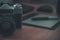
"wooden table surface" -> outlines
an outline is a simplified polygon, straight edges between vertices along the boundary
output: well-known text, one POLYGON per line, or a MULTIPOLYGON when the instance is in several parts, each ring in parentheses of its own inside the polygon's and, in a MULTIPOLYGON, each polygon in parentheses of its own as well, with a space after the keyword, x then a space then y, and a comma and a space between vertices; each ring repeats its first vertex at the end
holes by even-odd
MULTIPOLYGON (((0 36, 0 40, 60 40, 60 26, 57 26, 57 28, 55 30, 44 29, 44 28, 37 28, 32 26, 22 25, 22 29, 18 29, 14 32, 14 35, 12 35, 11 37, 2 37, 0 36)), ((30 14, 34 12, 36 13, 36 9, 37 9, 37 7, 39 7, 39 5, 32 5, 33 6, 35 7, 35 10, 33 12, 30 12, 30 14)), ((27 16, 28 14, 26 14, 27 16)), ((28 5, 28 4, 27 4, 28 5)), ((31 4, 30 4, 31 5, 31 4)))

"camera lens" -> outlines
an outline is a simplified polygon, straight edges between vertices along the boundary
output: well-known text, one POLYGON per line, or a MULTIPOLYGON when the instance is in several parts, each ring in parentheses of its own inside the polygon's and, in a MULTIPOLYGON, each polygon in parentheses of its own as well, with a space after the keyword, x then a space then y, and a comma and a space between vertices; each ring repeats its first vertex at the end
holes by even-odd
POLYGON ((15 27, 14 29, 13 23, 12 23, 9 21, 3 21, 1 24, 1 31, 3 36, 11 36, 13 34, 15 27))

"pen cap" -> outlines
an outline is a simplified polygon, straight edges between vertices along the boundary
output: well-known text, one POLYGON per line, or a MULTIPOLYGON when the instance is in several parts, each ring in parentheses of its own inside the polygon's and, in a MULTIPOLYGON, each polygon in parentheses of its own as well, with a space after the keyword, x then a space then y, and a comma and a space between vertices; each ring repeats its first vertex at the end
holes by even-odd
POLYGON ((57 16, 50 16, 48 17, 49 19, 53 18, 57 18, 57 16))

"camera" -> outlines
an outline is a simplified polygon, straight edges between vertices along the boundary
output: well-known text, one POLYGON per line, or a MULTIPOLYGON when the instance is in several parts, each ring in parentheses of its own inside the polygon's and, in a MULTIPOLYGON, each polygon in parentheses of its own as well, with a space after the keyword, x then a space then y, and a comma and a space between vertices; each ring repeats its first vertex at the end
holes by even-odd
POLYGON ((16 29, 21 29, 22 17, 22 5, 18 3, 14 4, 15 5, 10 5, 6 3, 5 3, 1 5, 0 8, 0 33, 5 36, 9 36, 13 34, 16 29))

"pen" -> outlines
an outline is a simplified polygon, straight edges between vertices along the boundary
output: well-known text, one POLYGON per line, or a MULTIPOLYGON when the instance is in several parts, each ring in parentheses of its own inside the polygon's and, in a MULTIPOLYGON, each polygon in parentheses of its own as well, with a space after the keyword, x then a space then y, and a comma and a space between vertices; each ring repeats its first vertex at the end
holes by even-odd
POLYGON ((32 18, 32 20, 59 20, 60 18, 54 17, 34 17, 36 18, 32 18))

